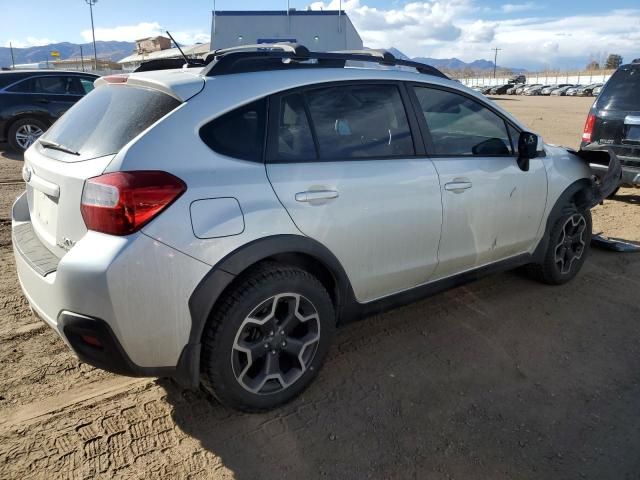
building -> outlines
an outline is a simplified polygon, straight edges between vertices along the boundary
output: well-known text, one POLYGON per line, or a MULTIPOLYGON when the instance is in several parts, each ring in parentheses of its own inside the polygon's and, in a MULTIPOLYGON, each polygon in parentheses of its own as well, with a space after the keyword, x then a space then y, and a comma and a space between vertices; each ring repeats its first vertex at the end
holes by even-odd
MULTIPOLYGON (((63 60, 48 61, 49 68, 67 70, 73 70, 90 72, 95 70, 95 60, 93 56, 86 56, 82 57, 74 57, 63 60)), ((97 63, 97 71, 102 71, 121 70, 122 66, 116 62, 106 59, 102 59, 98 58, 97 63)))
MULTIPOLYGON (((148 52, 143 50, 141 51, 138 50, 134 53, 122 59, 117 62, 123 70, 131 71, 137 68, 142 63, 151 60, 173 58, 181 58, 182 56, 178 48, 169 48, 170 44, 165 48, 148 52)), ((181 46, 182 50, 187 57, 192 58, 204 58, 210 51, 210 43, 203 43, 187 46, 181 46)), ((139 40, 135 44, 138 47, 139 40)), ((155 37, 158 38, 165 38, 163 37, 155 37)))
POLYGON ((232 47, 247 44, 273 43, 280 41, 287 41, 300 43, 315 51, 350 50, 363 49, 363 42, 354 26, 344 11, 330 10, 299 10, 292 9, 281 11, 212 11, 211 48, 216 49, 232 47))
POLYGON ((149 53, 162 50, 171 49, 171 42, 170 38, 162 36, 157 36, 155 37, 149 37, 141 39, 135 41, 136 45, 136 52, 139 54, 149 53))

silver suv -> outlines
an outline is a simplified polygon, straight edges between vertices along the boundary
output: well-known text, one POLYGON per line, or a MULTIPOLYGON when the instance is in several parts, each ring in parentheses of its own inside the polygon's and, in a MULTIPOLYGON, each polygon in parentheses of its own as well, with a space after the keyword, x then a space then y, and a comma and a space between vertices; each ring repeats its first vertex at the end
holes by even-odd
POLYGON ((500 107, 431 67, 397 59, 385 52, 316 53, 297 45, 278 44, 213 52, 204 66, 105 77, 26 152, 24 170, 27 189, 13 205, 13 240, 20 283, 35 313, 52 327, 82 361, 120 374, 136 376, 170 376, 186 387, 204 386, 225 405, 250 412, 272 408, 295 397, 312 381, 325 359, 336 325, 406 303, 495 271, 524 266, 545 283, 562 284, 575 276, 586 259, 591 233, 590 208, 607 194, 605 186, 592 182, 588 162, 577 153, 545 144, 500 107), (361 68, 374 62, 386 68, 361 68))

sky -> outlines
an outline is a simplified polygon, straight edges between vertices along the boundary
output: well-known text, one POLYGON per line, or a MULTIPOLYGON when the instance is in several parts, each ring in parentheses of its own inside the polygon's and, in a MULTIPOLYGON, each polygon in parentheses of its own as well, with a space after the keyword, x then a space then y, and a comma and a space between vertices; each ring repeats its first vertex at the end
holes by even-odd
MULTIPOLYGON (((342 0, 342 4, 363 39, 365 46, 373 48, 395 48, 412 57, 457 58, 467 61, 478 59, 493 59, 492 47, 500 47, 498 65, 531 68, 581 68, 593 59, 600 60, 610 53, 619 53, 628 61, 640 57, 640 2, 636 0, 493 0, 489 1, 461 0, 404 1, 398 0, 342 0)), ((97 40, 133 40, 162 33, 167 28, 179 42, 187 44, 209 41, 213 0, 146 0, 99 0, 93 9, 97 40)), ((26 11, 24 0, 0 0, 0 46, 26 47, 64 41, 78 43, 91 41, 91 30, 89 8, 84 0, 30 0, 26 11)), ((286 9, 287 0, 215 0, 217 10, 286 9)), ((308 1, 289 0, 290 8, 338 9, 339 0, 323 1, 308 1)))

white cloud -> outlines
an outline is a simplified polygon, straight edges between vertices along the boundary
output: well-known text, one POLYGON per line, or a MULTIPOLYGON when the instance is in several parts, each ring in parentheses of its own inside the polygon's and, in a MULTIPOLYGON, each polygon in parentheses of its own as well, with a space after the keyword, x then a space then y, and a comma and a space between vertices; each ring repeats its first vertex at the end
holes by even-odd
POLYGON ((54 43, 58 43, 57 41, 46 38, 27 37, 27 40, 8 40, 4 46, 7 47, 13 46, 15 48, 25 48, 35 46, 42 46, 54 43))
POLYGON ((501 6, 501 10, 505 13, 512 13, 525 11, 532 10, 538 8, 533 2, 525 2, 527 3, 515 4, 505 4, 501 6))
MULTIPOLYGON (((95 29, 96 40, 113 41, 126 41, 131 42, 142 38, 162 35, 166 35, 165 31, 158 22, 142 22, 135 25, 129 25, 104 28, 100 27, 95 29)), ((179 43, 188 45, 201 42, 205 43, 209 41, 209 34, 199 30, 190 30, 186 31, 172 31, 171 34, 179 43)), ((85 42, 92 42, 92 34, 91 30, 84 30, 80 33, 85 42)))
MULTIPOLYGON (((440 0, 418 1, 401 5, 392 4, 388 9, 369 7, 366 0, 343 0, 342 4, 367 47, 380 48, 395 47, 411 57, 458 58, 467 61, 493 57, 491 47, 502 48, 497 62, 502 65, 534 69, 545 66, 578 68, 587 64, 590 56, 603 51, 618 53, 628 60, 638 57, 637 46, 640 42, 640 9, 608 10, 603 6, 601 12, 586 15, 578 13, 563 17, 528 17, 520 15, 505 20, 501 14, 514 14, 539 8, 534 1, 504 4, 498 10, 483 8, 478 0, 440 0)), ((315 9, 338 9, 339 0, 315 2, 310 6, 315 9)))

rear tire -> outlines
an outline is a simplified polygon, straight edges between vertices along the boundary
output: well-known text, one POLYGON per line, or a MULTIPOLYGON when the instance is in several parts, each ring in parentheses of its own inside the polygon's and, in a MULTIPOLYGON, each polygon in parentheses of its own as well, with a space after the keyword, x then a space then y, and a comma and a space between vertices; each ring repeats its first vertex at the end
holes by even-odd
POLYGON ((316 376, 326 357, 335 328, 335 315, 331 298, 322 284, 311 274, 296 267, 269 263, 254 269, 237 282, 216 307, 204 332, 202 344, 203 349, 201 367, 203 387, 226 406, 248 412, 258 412, 272 409, 291 400, 302 392, 316 376))
POLYGON ((534 264, 527 265, 527 272, 537 280, 550 285, 558 285, 566 283, 575 277, 582 267, 588 254, 592 233, 592 219, 590 210, 579 210, 572 206, 566 213, 556 220, 550 232, 548 245, 542 262, 534 264))
POLYGON ((23 118, 14 122, 10 127, 8 131, 8 143, 13 150, 19 153, 24 153, 47 129, 46 123, 34 118, 23 118))

